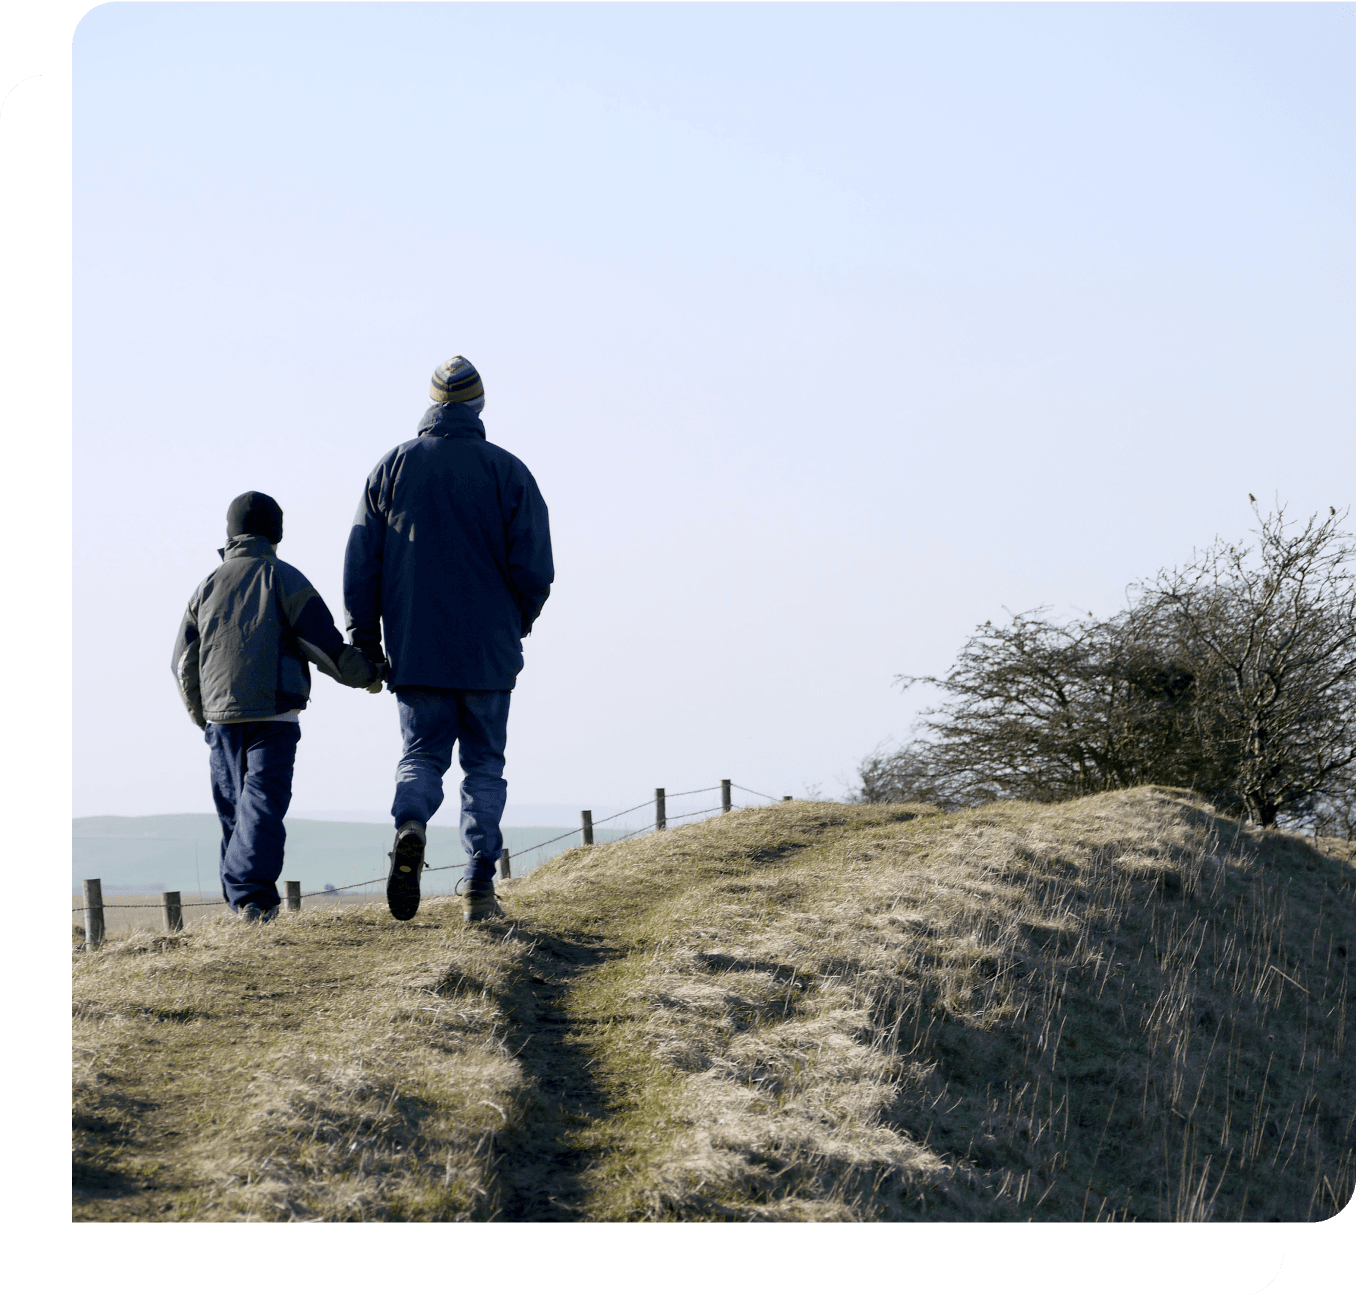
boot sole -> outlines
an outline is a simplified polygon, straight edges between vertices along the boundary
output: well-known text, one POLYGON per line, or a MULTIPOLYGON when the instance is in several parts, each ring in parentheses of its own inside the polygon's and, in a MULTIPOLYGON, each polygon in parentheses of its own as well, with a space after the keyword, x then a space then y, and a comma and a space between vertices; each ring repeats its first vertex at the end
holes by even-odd
POLYGON ((391 868, 386 889, 388 907, 395 920, 408 921, 417 914, 421 899, 419 878, 423 867, 424 846, 414 834, 410 833, 401 838, 391 855, 391 868))

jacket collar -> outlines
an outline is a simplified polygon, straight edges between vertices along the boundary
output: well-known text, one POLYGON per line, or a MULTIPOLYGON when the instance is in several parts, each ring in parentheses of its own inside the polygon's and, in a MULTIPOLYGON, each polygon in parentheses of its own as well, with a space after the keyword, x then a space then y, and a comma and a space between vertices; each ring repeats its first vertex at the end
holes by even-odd
POLYGON ((231 537, 224 548, 218 550, 218 554, 224 560, 241 559, 245 558, 276 557, 276 546, 265 538, 261 536, 247 534, 231 537))
POLYGON ((418 426, 418 436, 428 435, 457 438, 476 438, 485 439, 486 433, 480 417, 458 402, 433 403, 423 416, 418 426))

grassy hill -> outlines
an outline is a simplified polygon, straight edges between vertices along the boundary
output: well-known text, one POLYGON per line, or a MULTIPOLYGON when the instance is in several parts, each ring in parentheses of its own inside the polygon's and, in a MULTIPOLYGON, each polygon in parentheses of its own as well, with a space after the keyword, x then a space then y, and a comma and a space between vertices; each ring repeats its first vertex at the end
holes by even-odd
POLYGON ((1348 1202, 1356 1182, 1356 1067, 1351 1056, 1348 967, 1356 942, 1356 866, 1339 848, 1242 828, 1184 793, 1148 787, 1049 807, 1010 802, 947 816, 923 807, 782 803, 627 842, 571 850, 502 890, 506 920, 465 930, 453 900, 431 899, 411 923, 395 924, 380 905, 290 917, 266 929, 212 919, 178 937, 136 937, 75 958, 75 1216, 90 1219, 463 1219, 1302 1220, 1327 1218, 1348 1202))
MULTIPOLYGON (((79 893, 84 878, 100 878, 105 894, 155 895, 167 890, 219 895, 218 863, 221 829, 215 814, 181 814, 175 815, 86 817, 73 819, 73 893, 79 893)), ((283 878, 301 881, 303 891, 320 891, 326 883, 339 887, 385 875, 393 833, 389 825, 288 818, 283 878)), ((505 845, 515 857, 514 871, 522 876, 571 845, 570 838, 517 858, 527 847, 569 831, 568 827, 528 827, 504 828, 505 845)), ((456 826, 430 827, 428 859, 432 866, 459 865, 466 859, 456 826)), ((601 843, 622 834, 599 828, 595 837, 601 843)), ((439 877, 437 889, 449 888, 457 873, 447 873, 447 888, 439 877)))

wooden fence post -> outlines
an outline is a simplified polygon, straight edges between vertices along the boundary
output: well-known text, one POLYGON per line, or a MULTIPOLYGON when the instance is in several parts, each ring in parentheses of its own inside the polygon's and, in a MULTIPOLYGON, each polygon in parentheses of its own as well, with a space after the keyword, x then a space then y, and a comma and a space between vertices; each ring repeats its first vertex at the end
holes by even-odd
POLYGON ((655 794, 656 817, 655 822, 655 827, 657 831, 666 829, 665 794, 665 789, 657 788, 655 794))
POLYGON ((593 823, 591 810, 581 810, 581 824, 582 844, 586 846, 594 845, 593 823))
POLYGON ((730 812, 732 808, 731 787, 731 780, 727 779, 722 779, 720 784, 721 796, 721 813, 726 813, 730 812))
POLYGON ((503 848, 500 855, 499 862, 499 878, 503 880, 511 878, 511 857, 509 849, 503 848))
POLYGON ((162 893, 162 906, 166 932, 171 933, 181 931, 183 927, 181 903, 181 893, 176 891, 162 893))
POLYGON ((288 880, 284 882, 285 892, 285 910, 291 912, 299 912, 302 906, 301 899, 301 887, 299 881, 288 880))
POLYGON ((104 914, 100 879, 86 879, 83 883, 85 910, 86 950, 96 949, 104 938, 104 914))

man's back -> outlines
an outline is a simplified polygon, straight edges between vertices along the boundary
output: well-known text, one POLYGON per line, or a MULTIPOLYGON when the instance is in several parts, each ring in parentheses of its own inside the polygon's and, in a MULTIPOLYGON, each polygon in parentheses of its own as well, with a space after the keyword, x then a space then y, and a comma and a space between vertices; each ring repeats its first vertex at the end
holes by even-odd
POLYGON ((459 405, 433 405, 419 425, 420 435, 388 452, 369 475, 346 551, 344 582, 348 624, 355 646, 373 654, 384 636, 393 689, 405 686, 487 690, 511 689, 522 667, 521 636, 529 630, 549 593, 553 573, 547 508, 528 469, 510 453, 487 442, 478 416, 459 405))
POLYGON ((463 919, 478 922, 499 913, 493 878, 503 841, 499 825, 508 788, 503 776, 511 692, 522 665, 521 637, 529 631, 550 591, 553 575, 547 508, 528 469, 509 452, 487 443, 479 414, 485 403, 482 377, 464 355, 437 366, 430 384, 431 405, 418 426, 418 437, 387 453, 368 477, 345 557, 345 603, 353 645, 372 661, 381 653, 383 632, 403 743, 391 812, 396 831, 386 889, 388 906, 396 920, 409 921, 418 911, 428 822, 444 802, 443 780, 456 748, 464 776, 460 788, 461 839, 468 856, 462 896, 463 919))

